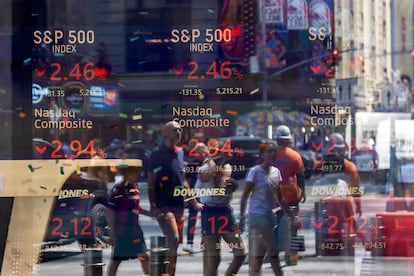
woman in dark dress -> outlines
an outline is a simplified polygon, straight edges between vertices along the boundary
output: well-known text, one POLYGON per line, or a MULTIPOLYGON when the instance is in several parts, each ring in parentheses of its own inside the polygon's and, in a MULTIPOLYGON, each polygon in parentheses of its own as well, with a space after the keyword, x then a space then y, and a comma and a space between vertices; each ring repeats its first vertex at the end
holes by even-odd
POLYGON ((143 233, 139 223, 139 214, 150 216, 154 216, 153 212, 140 208, 139 203, 140 197, 137 182, 141 171, 140 167, 136 167, 125 165, 120 165, 119 170, 123 176, 123 180, 115 184, 111 191, 108 204, 109 210, 109 220, 111 228, 110 232, 112 245, 113 245, 111 260, 108 267, 107 276, 115 276, 121 261, 136 258, 140 260, 142 266, 143 274, 150 275, 149 258, 149 251, 146 246, 143 233))

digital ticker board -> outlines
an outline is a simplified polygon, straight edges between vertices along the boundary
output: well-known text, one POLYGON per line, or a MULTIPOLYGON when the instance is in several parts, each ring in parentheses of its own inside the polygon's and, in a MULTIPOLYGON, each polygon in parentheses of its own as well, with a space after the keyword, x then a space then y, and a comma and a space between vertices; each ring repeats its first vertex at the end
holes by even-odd
MULTIPOLYGON (((299 236, 305 236, 305 258, 312 255, 355 257, 355 252, 366 251, 381 255, 392 242, 385 240, 380 218, 375 216, 375 211, 385 211, 386 200, 383 194, 371 200, 383 207, 365 212, 356 219, 357 211, 347 211, 346 199, 353 198, 351 210, 367 195, 362 172, 368 172, 368 184, 385 186, 385 181, 377 183, 378 160, 371 142, 378 130, 376 126, 362 130, 355 112, 362 111, 350 96, 362 82, 359 75, 341 79, 346 70, 355 70, 353 62, 344 70, 342 55, 357 49, 342 50, 344 44, 343 21, 346 7, 358 9, 362 4, 348 5, 345 1, 323 0, 109 1, 51 1, 47 0, 30 3, 9 0, 1 14, 10 14, 0 21, 1 53, 2 64, 0 80, 5 84, 0 89, 0 119, 4 143, 0 148, 0 203, 2 215, 0 254, 2 275, 46 275, 66 268, 62 260, 59 270, 51 271, 49 265, 51 252, 74 250, 81 254, 92 248, 103 253, 103 271, 107 272, 113 245, 103 241, 111 227, 100 225, 98 215, 108 212, 111 191, 124 166, 139 166, 140 205, 145 209, 152 209, 147 193, 151 176, 152 154, 165 143, 165 124, 171 121, 181 129, 181 140, 174 145, 182 160, 180 172, 189 178, 199 175, 201 168, 192 164, 201 156, 216 161, 216 172, 228 172, 239 185, 230 202, 235 217, 224 215, 201 221, 199 215, 190 215, 189 202, 206 192, 229 197, 220 186, 203 190, 174 191, 175 196, 187 197, 184 215, 184 239, 180 249, 185 247, 189 228, 195 237, 194 254, 183 251, 177 261, 177 275, 185 272, 185 258, 194 258, 202 273, 204 243, 199 242, 208 234, 200 225, 209 225, 210 234, 224 234, 239 228, 241 200, 246 178, 251 168, 261 162, 260 143, 277 140, 278 126, 287 125, 291 133, 291 147, 299 153, 304 167, 307 201, 301 205, 293 227, 299 226, 299 236), (348 180, 341 177, 347 167, 345 159, 351 159, 363 182, 346 187, 340 186, 348 180), (344 144, 340 159, 325 157, 344 144), (342 133, 344 141, 330 137, 331 133, 342 133), (230 165, 218 163, 224 157, 230 165), (202 143, 208 151, 200 154, 202 143), (332 211, 333 205, 343 210, 332 211), (230 226, 233 217, 237 223, 230 226)), ((216 244, 218 252, 230 260, 236 249, 251 255, 253 239, 245 232, 239 233, 243 243, 216 244)), ((149 250, 151 236, 164 236, 155 219, 140 214, 140 224, 149 250)), ((278 235, 281 261, 286 274, 292 271, 289 258, 297 252, 284 242, 292 237, 278 235)), ((365 90, 378 92, 383 86, 374 80, 365 90)), ((249 264, 241 266, 240 275, 248 275, 249 264)), ((397 221, 407 228, 413 226, 403 218, 397 221)), ((85 268, 79 263, 73 271, 78 274, 85 268)), ((410 179, 410 162, 403 168, 410 179)), ((401 148, 410 142, 408 137, 400 141, 401 148)), ((398 119, 410 119, 408 115, 397 115, 398 119)), ((220 269, 224 276, 225 264, 222 260, 220 269)), ((316 267, 321 260, 315 258, 312 262, 316 267)), ((273 274, 262 266, 263 273, 273 274)), ((160 180, 168 182, 168 176, 163 176, 160 180)), ((302 266, 300 258, 295 266, 302 266)))

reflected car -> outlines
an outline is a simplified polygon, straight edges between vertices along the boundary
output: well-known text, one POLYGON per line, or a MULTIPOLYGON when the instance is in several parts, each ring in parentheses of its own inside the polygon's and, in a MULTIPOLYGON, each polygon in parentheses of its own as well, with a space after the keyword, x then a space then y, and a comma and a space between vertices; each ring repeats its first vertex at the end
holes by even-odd
POLYGON ((259 147, 260 143, 264 141, 269 142, 274 142, 273 140, 255 136, 232 136, 228 137, 222 137, 217 139, 222 146, 227 141, 231 141, 231 157, 229 161, 233 168, 232 175, 235 179, 240 179, 244 177, 250 168, 258 164, 260 154, 259 147))
POLYGON ((93 247, 107 247, 109 238, 109 226, 107 220, 107 213, 108 193, 115 180, 116 168, 107 161, 114 161, 122 164, 137 165, 142 168, 142 161, 127 159, 122 160, 92 159, 87 166, 83 166, 74 172, 66 179, 54 200, 50 215, 48 222, 46 235, 42 247, 42 259, 48 259, 48 250, 54 247, 71 243, 77 241, 81 249, 93 247))
POLYGON ((120 158, 133 159, 137 159, 141 160, 143 164, 142 173, 142 178, 146 179, 147 175, 147 169, 146 171, 148 161, 155 147, 145 146, 147 145, 126 142, 116 139, 116 142, 113 141, 109 147, 105 148, 105 152, 108 158, 120 158))
POLYGON ((379 184, 386 184, 386 172, 377 169, 378 160, 378 156, 374 159, 372 154, 366 150, 357 150, 351 159, 356 166, 362 181, 372 181, 379 184))
MULTIPOLYGON (((228 137, 224 137, 217 139, 222 146, 227 140, 231 141, 232 156, 229 162, 233 167, 233 172, 232 174, 235 179, 239 179, 244 177, 250 168, 257 164, 258 164, 260 153, 259 146, 262 141, 269 142, 275 142, 273 140, 255 136, 232 136, 228 137)), ((305 170, 305 178, 307 179, 312 176, 313 171, 313 167, 315 158, 315 154, 311 151, 297 150, 300 155, 304 164, 305 170)))
POLYGON ((141 175, 143 179, 147 179, 147 171, 148 161, 151 155, 154 150, 154 147, 150 147, 142 144, 127 143, 124 148, 124 151, 126 155, 126 158, 131 159, 138 159, 142 161, 142 173, 141 175))
POLYGON ((105 208, 107 201, 107 189, 105 181, 104 181, 87 172, 99 168, 88 167, 86 171, 82 171, 80 174, 74 173, 65 181, 55 200, 49 224, 49 230, 47 234, 47 242, 58 241, 64 239, 73 239, 77 240, 81 243, 90 244, 95 242, 95 219, 93 216, 96 212, 97 206, 105 208))

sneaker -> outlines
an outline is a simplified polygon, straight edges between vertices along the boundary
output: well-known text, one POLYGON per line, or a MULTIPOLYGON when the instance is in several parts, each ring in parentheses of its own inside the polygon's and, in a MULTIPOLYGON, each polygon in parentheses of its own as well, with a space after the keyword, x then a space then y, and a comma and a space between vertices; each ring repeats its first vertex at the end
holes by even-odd
POLYGON ((188 245, 182 248, 182 250, 189 253, 190 254, 194 254, 195 252, 193 246, 194 245, 189 244, 191 245, 188 245))

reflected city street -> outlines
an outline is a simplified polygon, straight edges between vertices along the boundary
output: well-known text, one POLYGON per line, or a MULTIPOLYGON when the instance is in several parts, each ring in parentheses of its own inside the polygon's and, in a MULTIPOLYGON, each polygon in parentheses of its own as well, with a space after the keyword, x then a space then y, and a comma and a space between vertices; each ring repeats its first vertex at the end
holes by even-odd
POLYGON ((0 275, 81 275, 91 268, 101 269, 103 275, 119 275, 143 275, 140 259, 148 270, 146 250, 153 244, 168 240, 168 253, 162 245, 153 249, 153 276, 174 276, 175 246, 182 237, 178 250, 177 276, 211 274, 219 262, 218 275, 235 274, 245 258, 238 275, 256 276, 261 266, 264 275, 279 274, 281 264, 285 275, 414 275, 414 0, 87 0, 2 0, 0 23, 0 275), (166 266, 168 258, 171 274, 159 273, 156 260, 166 266), (123 178, 122 171, 129 171, 127 180, 123 178))
MULTIPOLYGON (((354 256, 347 256, 344 252, 343 256, 322 256, 316 254, 315 230, 318 226, 315 222, 315 203, 323 197, 311 192, 319 188, 328 187, 330 182, 327 178, 336 179, 332 177, 314 177, 306 181, 307 199, 305 203, 301 204, 300 221, 302 226, 298 233, 305 236, 306 251, 300 252, 303 256, 295 266, 286 266, 282 260, 284 275, 309 275, 310 270, 316 275, 362 275, 393 275, 397 274, 408 275, 414 269, 411 257, 375 257, 356 241, 354 256)), ((38 264, 35 269, 35 275, 54 275, 63 264, 67 270, 65 275, 80 275, 83 270, 83 255, 75 243, 64 247, 64 250, 78 252, 77 255, 54 260, 46 260, 38 264)), ((360 185, 365 189, 362 197, 363 215, 368 218, 375 217, 376 213, 385 211, 385 202, 389 195, 385 194, 383 185, 378 185, 369 182, 365 182, 360 185)), ((198 275, 202 274, 202 268, 199 264, 202 260, 202 254, 200 248, 201 239, 200 234, 200 224, 195 231, 195 251, 200 252, 190 255, 186 252, 181 250, 177 263, 177 275, 198 275)), ((150 235, 163 235, 153 218, 142 217, 140 222, 149 244, 150 235)), ((137 260, 123 262, 119 269, 119 275, 135 275, 141 271, 137 260)), ((225 272, 226 264, 231 261, 232 255, 229 250, 222 249, 222 263, 219 269, 220 276, 225 272)), ((232 204, 236 215, 238 214, 240 197, 243 186, 243 180, 239 180, 241 187, 235 192, 232 204)), ((146 196, 146 184, 141 182, 142 199, 143 207, 147 207, 148 202, 146 196)), ((264 263, 263 268, 263 275, 273 275, 269 263, 264 263)), ((103 249, 103 260, 107 265, 110 255, 110 249, 103 249)), ((246 261, 241 269, 239 275, 248 275, 248 265, 246 261)), ((248 234, 243 234, 243 241, 248 242, 248 234)), ((281 252, 280 256, 283 261, 284 252, 281 252)), ((106 266, 102 269, 105 274, 106 266)))

